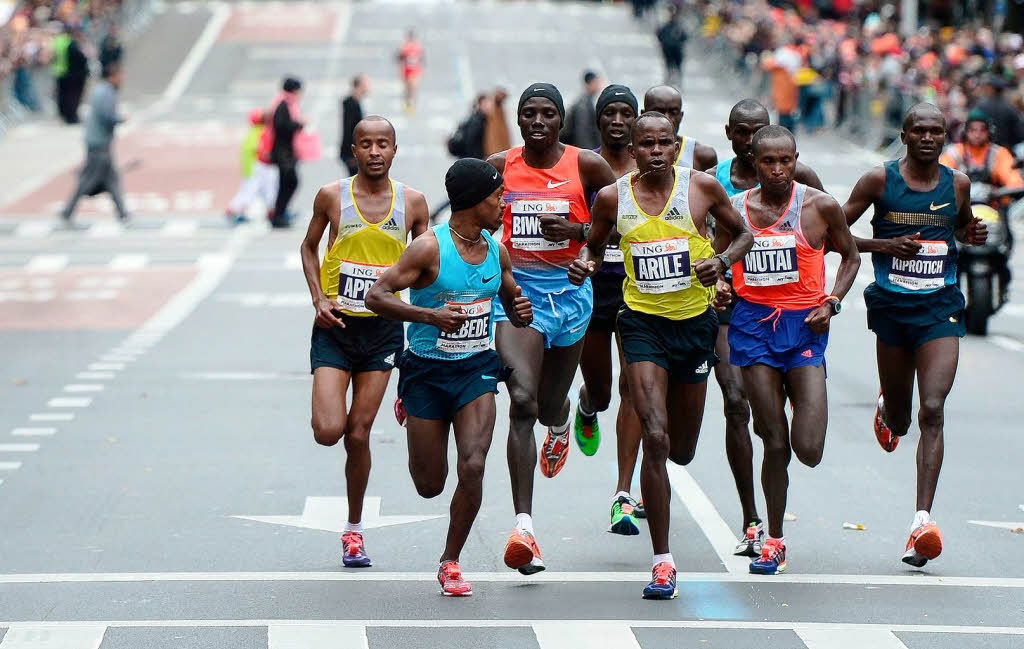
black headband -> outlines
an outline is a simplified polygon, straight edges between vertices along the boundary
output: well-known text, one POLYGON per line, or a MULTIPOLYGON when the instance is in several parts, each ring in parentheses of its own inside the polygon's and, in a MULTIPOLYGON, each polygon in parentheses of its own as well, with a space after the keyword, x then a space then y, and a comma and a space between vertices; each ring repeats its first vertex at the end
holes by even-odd
POLYGON ((629 88, 623 85, 617 84, 613 84, 606 87, 600 94, 596 103, 596 115, 598 119, 606 106, 612 103, 624 103, 628 105, 632 108, 634 115, 638 115, 638 102, 635 96, 629 88))
POLYGON ((522 111, 523 106, 529 98, 538 97, 545 98, 553 102, 563 123, 565 119, 565 111, 562 97, 557 87, 549 83, 540 82, 532 84, 523 92, 519 101, 517 113, 522 111))

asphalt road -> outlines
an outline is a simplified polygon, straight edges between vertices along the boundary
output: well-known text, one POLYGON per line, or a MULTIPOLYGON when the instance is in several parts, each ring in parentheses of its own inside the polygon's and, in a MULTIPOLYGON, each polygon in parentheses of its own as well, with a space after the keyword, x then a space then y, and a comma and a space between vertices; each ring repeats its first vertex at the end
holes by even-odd
MULTIPOLYGON (((828 355, 830 416, 826 454, 819 468, 791 467, 788 575, 754 579, 730 553, 742 520, 725 458, 720 393, 711 386, 698 454, 691 466, 673 468, 672 547, 680 574, 680 598, 656 604, 639 599, 650 568, 649 536, 621 537, 605 533, 615 476, 612 416, 602 416, 607 441, 592 459, 573 451, 562 473, 537 482, 534 522, 549 571, 526 579, 501 564, 504 536, 514 523, 503 446, 508 400, 503 396, 486 478, 484 504, 461 561, 476 592, 468 601, 441 598, 434 580, 454 479, 440 498, 422 500, 409 480, 404 435, 389 412, 396 376, 373 431, 366 542, 375 567, 360 572, 342 571, 336 530, 344 521, 343 449, 316 447, 309 428, 308 341, 312 314, 297 255, 303 228, 270 232, 261 222, 230 229, 219 214, 237 183, 237 144, 248 108, 266 105, 284 74, 298 74, 309 88, 302 104, 323 137, 325 158, 303 166, 295 210, 306 214, 317 187, 343 174, 336 160, 338 104, 353 73, 369 73, 373 89, 364 109, 392 118, 400 138, 393 176, 425 192, 431 206, 443 201, 444 137, 463 117, 476 90, 504 84, 514 98, 530 81, 553 81, 572 102, 586 67, 641 93, 661 75, 654 38, 620 6, 563 3, 425 2, 167 4, 140 43, 123 92, 135 117, 119 140, 119 157, 141 162, 124 180, 137 219, 130 229, 114 227, 104 198, 83 205, 79 232, 54 229, 54 212, 71 184, 72 163, 54 165, 49 176, 26 178, 9 155, 1 165, 14 184, 0 210, 0 649, 436 647, 582 648, 679 647, 792 649, 1018 647, 1024 630, 1024 536, 1009 531, 1024 521, 1020 477, 1024 306, 1013 302, 991 323, 992 336, 963 340, 958 379, 946 410, 946 461, 933 514, 944 532, 945 552, 920 572, 899 562, 913 510, 915 429, 892 456, 879 450, 870 429, 877 384, 873 344, 858 295, 834 322, 828 355), (403 114, 393 53, 409 25, 417 25, 428 59, 419 111, 403 114), (843 522, 861 523, 865 531, 843 530, 843 522)), ((721 124, 744 91, 693 47, 685 80, 685 133, 729 155, 721 124)), ((800 139, 801 159, 818 172, 828 190, 844 202, 858 176, 880 161, 875 155, 828 134, 800 139)), ((24 137, 52 134, 49 126, 28 124, 24 137)), ((56 139, 71 155, 79 155, 77 138, 56 139)), ((855 294, 871 280, 863 269, 855 294)))

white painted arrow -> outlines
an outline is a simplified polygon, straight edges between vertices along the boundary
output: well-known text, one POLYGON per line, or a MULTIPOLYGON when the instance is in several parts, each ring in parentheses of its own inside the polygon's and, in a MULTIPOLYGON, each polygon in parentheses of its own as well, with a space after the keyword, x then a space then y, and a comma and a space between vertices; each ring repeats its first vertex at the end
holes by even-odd
MULTIPOLYGON (((273 516, 232 516, 236 518, 274 524, 342 533, 348 518, 347 497, 307 497, 302 514, 298 516, 281 515, 273 516)), ((380 515, 381 497, 366 497, 364 500, 362 522, 364 529, 368 529, 419 522, 440 518, 440 515, 415 516, 411 515, 398 515, 384 516, 380 515)))
POLYGON ((1006 529, 1012 531, 1024 529, 1024 522, 1013 522, 993 521, 969 520, 968 522, 975 525, 1006 529))

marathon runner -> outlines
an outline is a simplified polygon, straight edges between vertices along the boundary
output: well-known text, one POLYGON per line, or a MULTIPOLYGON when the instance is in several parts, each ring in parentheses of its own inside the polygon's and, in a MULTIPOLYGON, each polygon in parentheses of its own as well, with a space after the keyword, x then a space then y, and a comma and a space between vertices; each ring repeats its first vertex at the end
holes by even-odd
POLYGON ((947 132, 945 116, 935 105, 921 102, 910 109, 904 119, 900 138, 908 150, 904 157, 871 170, 858 181, 844 209, 849 224, 854 223, 873 204, 873 238, 856 240, 860 251, 872 253, 875 281, 864 290, 869 328, 875 332, 880 391, 874 418, 875 437, 886 452, 893 452, 911 424, 914 380, 916 376, 920 405, 917 419, 921 433, 917 454, 916 509, 902 561, 917 568, 940 555, 942 547, 940 531, 930 516, 943 456, 944 403, 955 377, 959 353, 959 338, 965 335, 964 313, 965 301, 958 285, 957 240, 970 245, 982 245, 988 236, 984 222, 972 216, 970 205, 970 179, 965 175, 938 163, 947 132))
POLYGON ((788 129, 777 125, 760 128, 752 138, 758 187, 733 196, 731 200, 754 237, 754 245, 744 258, 732 264, 732 281, 738 296, 728 333, 732 365, 742 368, 743 381, 752 407, 756 429, 765 446, 761 476, 768 513, 768 536, 759 555, 748 568, 752 574, 777 574, 786 570, 786 550, 783 526, 789 480, 788 466, 793 453, 804 464, 814 468, 822 459, 828 415, 824 356, 831 318, 841 311, 841 301, 852 285, 860 265, 859 253, 838 203, 831 195, 794 181, 798 155, 794 137, 788 129), (843 255, 831 295, 825 292, 825 239, 843 255), (792 422, 787 420, 785 409, 787 395, 793 404, 792 422))
MULTIPOLYGON (((579 393, 574 424, 574 435, 582 452, 588 456, 596 454, 600 441, 600 429, 597 415, 607 409, 610 403, 613 379, 612 356, 612 338, 618 313, 623 304, 622 286, 625 273, 617 235, 613 233, 611 242, 617 247, 606 249, 603 263, 593 275, 594 309, 586 334, 580 365, 583 381, 579 393)), ((616 420, 618 480, 611 508, 610 532, 637 536, 640 532, 635 519, 646 515, 642 507, 629 494, 640 444, 640 424, 632 405, 625 374, 621 373, 617 382, 620 399, 616 420)), ((613 84, 605 88, 598 98, 596 108, 601 144, 598 152, 608 163, 617 178, 636 170, 635 160, 629 153, 630 130, 638 112, 638 100, 627 86, 613 84)), ((618 348, 620 368, 626 365, 618 348)))
POLYGON ((422 73, 424 61, 424 53, 422 44, 416 38, 415 30, 408 29, 405 40, 400 47, 397 54, 403 86, 403 95, 404 109, 410 114, 415 111, 416 96, 422 73))
POLYGON ((640 476, 654 552, 652 580, 643 590, 644 599, 671 599, 677 595, 675 562, 669 550, 669 508, 671 495, 666 460, 685 465, 693 459, 703 415, 707 379, 717 359, 714 349, 718 325, 713 308, 716 284, 729 266, 748 251, 753 241, 721 186, 709 174, 673 165, 679 144, 670 118, 650 111, 633 121, 631 150, 639 169, 598 193, 593 210, 593 223, 586 245, 569 269, 569 280, 579 285, 600 266, 613 229, 618 231, 625 264, 624 305, 618 316, 618 334, 626 361, 627 382, 642 425, 644 451, 640 476), (716 254, 707 235, 707 212, 719 222, 720 242, 733 237, 724 253, 716 254))
POLYGON ((369 434, 397 357, 404 347, 403 324, 373 316, 364 303, 366 291, 387 268, 399 259, 410 233, 414 239, 428 228, 428 209, 423 194, 388 177, 397 150, 395 132, 390 122, 380 116, 369 116, 356 124, 352 151, 359 169, 355 176, 321 187, 314 201, 313 215, 301 247, 302 265, 316 312, 311 341, 310 359, 313 377, 312 426, 316 443, 331 447, 343 438, 347 457, 345 469, 349 516, 341 539, 345 567, 368 567, 372 563, 364 548, 361 519, 363 501, 371 465, 369 434), (319 263, 318 246, 329 223, 330 231, 324 262, 319 263), (350 381, 354 389, 350 407, 345 403, 350 381))
POLYGON ((649 89, 644 96, 643 112, 658 112, 667 116, 672 122, 680 142, 679 152, 674 162, 675 165, 700 170, 713 168, 717 163, 717 154, 713 148, 702 144, 690 137, 678 134, 683 114, 681 93, 676 89, 667 85, 659 85, 649 89))
POLYGON ((458 484, 452 499, 446 546, 440 558, 438 577, 444 596, 472 595, 471 585, 463 579, 458 560, 481 504, 484 468, 493 433, 497 384, 508 374, 491 345, 493 330, 491 314, 493 298, 497 295, 511 319, 510 326, 525 327, 533 320, 531 306, 513 279, 508 252, 488 233, 499 226, 503 208, 501 175, 480 159, 463 159, 454 163, 447 173, 445 183, 452 210, 451 218, 414 242, 370 290, 366 299, 371 310, 391 320, 409 322, 409 349, 401 356, 398 390, 408 414, 407 422, 410 472, 419 495, 430 499, 442 493, 448 473, 448 431, 453 425, 456 446, 458 484), (395 294, 411 287, 410 304, 403 303, 395 294))
MULTIPOLYGON (((734 304, 730 304, 724 311, 719 312, 719 332, 715 350, 721 360, 715 368, 715 376, 722 393, 724 407, 727 456, 739 497, 743 515, 741 536, 735 550, 737 556, 760 557, 765 532, 763 524, 757 512, 753 476, 753 448, 749 431, 750 408, 742 386, 740 370, 729 361, 728 330, 734 304)), ((758 182, 751 143, 753 134, 770 124, 769 111, 759 102, 753 99, 743 99, 731 109, 725 131, 735 156, 720 162, 714 167, 708 169, 707 173, 714 175, 730 197, 758 186, 758 182)), ((824 192, 819 178, 809 166, 797 161, 794 180, 824 192)), ((726 281, 730 281, 731 273, 727 273, 726 281)))
POLYGON ((508 250, 517 283, 536 308, 530 328, 519 329, 509 323, 501 305, 495 303, 496 347, 504 363, 514 369, 508 384, 510 396, 510 429, 507 449, 516 526, 508 538, 504 563, 526 575, 545 569, 534 535, 532 516, 533 479, 537 456, 533 427, 538 420, 549 429, 540 453, 540 471, 547 477, 554 477, 565 463, 569 447, 570 404, 567 397, 579 360, 594 301, 589 280, 578 287, 570 284, 565 272, 577 255, 589 228, 588 197, 616 179, 609 165, 599 154, 559 143, 558 135, 565 118, 562 98, 555 85, 534 82, 522 93, 517 110, 518 122, 525 145, 492 155, 487 161, 504 176, 506 204, 502 220, 502 241, 508 250))

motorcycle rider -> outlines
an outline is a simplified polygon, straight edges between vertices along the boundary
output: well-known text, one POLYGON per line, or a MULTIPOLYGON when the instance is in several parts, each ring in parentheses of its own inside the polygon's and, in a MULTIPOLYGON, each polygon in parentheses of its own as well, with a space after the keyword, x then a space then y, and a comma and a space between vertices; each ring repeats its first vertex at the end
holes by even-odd
POLYGON ((1024 186, 1024 180, 1018 170, 1014 168, 1014 156, 1008 149, 991 141, 994 128, 988 115, 979 109, 973 109, 968 114, 964 128, 964 140, 949 147, 940 157, 940 163, 964 173, 974 182, 982 182, 1001 188, 1020 187, 1024 186))

